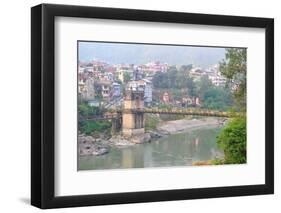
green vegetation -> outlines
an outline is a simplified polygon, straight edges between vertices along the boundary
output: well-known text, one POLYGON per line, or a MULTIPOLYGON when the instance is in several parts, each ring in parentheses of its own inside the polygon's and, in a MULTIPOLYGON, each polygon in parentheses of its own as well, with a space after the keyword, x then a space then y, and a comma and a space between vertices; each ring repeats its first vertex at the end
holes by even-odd
POLYGON ((204 93, 203 98, 203 106, 201 107, 205 108, 217 110, 226 111, 231 107, 233 102, 231 97, 231 93, 229 89, 221 87, 211 87, 204 93))
POLYGON ((226 50, 226 59, 220 65, 221 72, 227 79, 228 85, 234 89, 233 93, 235 108, 241 112, 245 112, 243 116, 234 118, 224 127, 217 139, 217 144, 223 149, 225 156, 224 163, 229 164, 235 164, 246 163, 246 158, 247 154, 246 145, 247 132, 246 127, 247 123, 246 122, 247 118, 246 117, 246 69, 247 65, 246 60, 246 49, 236 48, 230 48, 226 50))
POLYGON ((216 159, 210 160, 210 165, 220 165, 225 164, 224 159, 214 158, 216 159))
POLYGON ((164 73, 160 72, 157 72, 154 76, 152 81, 155 88, 162 88, 169 89, 174 88, 178 89, 187 88, 190 90, 194 90, 195 89, 195 85, 192 78, 188 76, 188 69, 183 71, 178 71, 176 67, 172 66, 173 67, 169 67, 168 71, 164 73))
POLYGON ((193 65, 191 64, 187 64, 189 65, 182 65, 179 70, 181 72, 189 72, 192 68, 193 65))
POLYGON ((170 67, 167 73, 163 73, 159 72, 155 74, 154 79, 153 77, 154 93, 157 95, 154 95, 154 101, 159 101, 160 94, 168 90, 174 100, 177 100, 181 101, 182 97, 190 96, 191 97, 199 97, 202 103, 202 108, 227 111, 232 107, 233 103, 231 91, 228 86, 224 87, 220 87, 213 85, 211 81, 207 75, 202 76, 200 80, 196 82, 189 75, 190 66, 182 66, 178 71, 176 67, 170 67))
POLYGON ((197 94, 202 101, 203 104, 202 107, 207 109, 220 110, 225 111, 229 110, 232 106, 233 102, 230 89, 227 87, 222 87, 214 86, 210 80, 209 81, 208 76, 203 76, 199 82, 197 88, 198 86, 197 94))
POLYGON ((212 88, 213 88, 213 86, 211 80, 207 77, 209 76, 205 75, 201 77, 199 82, 197 82, 197 90, 196 92, 200 99, 203 99, 205 95, 206 92, 212 88))
POLYGON ((155 130, 160 121, 160 120, 157 116, 150 114, 152 115, 146 114, 145 117, 145 128, 146 132, 148 130, 155 130))
POLYGON ((122 77, 124 77, 124 81, 125 83, 131 80, 131 76, 130 73, 126 72, 124 72, 124 76, 122 77))
MULTIPOLYGON (((89 135, 95 132, 100 132, 108 130, 111 128, 111 122, 107 121, 88 121, 84 120, 79 122, 79 131, 84 134, 89 135)), ((87 103, 83 102, 78 105, 78 112, 80 116, 87 116, 102 115, 104 110, 99 107, 93 106, 89 106, 87 103)))
POLYGON ((245 48, 230 48, 226 49, 226 54, 225 56, 226 60, 223 60, 220 64, 220 70, 222 74, 226 77, 228 81, 228 85, 234 89, 234 96, 235 102, 238 108, 243 111, 246 110, 246 82, 247 60, 247 53, 245 48))
POLYGON ((247 135, 246 128, 246 116, 241 116, 243 117, 239 117, 235 118, 229 122, 227 126, 223 128, 217 139, 217 142, 220 148, 224 149, 225 160, 224 158, 224 163, 229 164, 237 164, 246 163, 246 133, 247 135))
POLYGON ((87 103, 83 102, 78 105, 78 111, 79 115, 84 116, 99 115, 100 115, 104 112, 103 111, 100 107, 93 106, 89 106, 87 103))
POLYGON ((79 124, 79 131, 87 135, 91 135, 92 133, 106 131, 110 129, 111 127, 111 122, 107 121, 84 121, 79 124))

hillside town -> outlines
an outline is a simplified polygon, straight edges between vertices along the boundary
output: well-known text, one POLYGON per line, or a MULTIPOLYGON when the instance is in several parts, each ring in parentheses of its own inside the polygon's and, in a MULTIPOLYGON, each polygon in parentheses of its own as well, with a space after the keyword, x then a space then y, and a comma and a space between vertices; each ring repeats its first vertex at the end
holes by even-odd
POLYGON ((219 71, 219 65, 216 64, 207 68, 202 68, 198 66, 191 65, 170 65, 167 63, 157 61, 144 64, 112 64, 98 60, 91 60, 93 61, 82 62, 80 61, 78 65, 78 97, 79 101, 89 103, 87 105, 105 108, 114 108, 122 106, 125 89, 128 84, 134 82, 132 86, 140 88, 144 90, 144 102, 146 107, 153 107, 161 105, 182 107, 185 106, 200 107, 203 101, 200 97, 196 96, 190 91, 179 88, 181 94, 177 96, 173 94, 170 89, 173 87, 165 89, 160 86, 155 86, 154 83, 156 79, 156 76, 161 77, 160 74, 169 74, 173 69, 180 70, 183 74, 188 76, 194 83, 199 82, 202 77, 207 76, 214 86, 225 86, 226 80, 219 71))
POLYGON ((102 43, 96 42, 82 42, 79 47, 79 55, 77 67, 78 115, 78 170, 139 168, 152 167, 239 164, 246 163, 246 94, 247 52, 245 48, 228 48, 173 46, 141 44, 102 43))

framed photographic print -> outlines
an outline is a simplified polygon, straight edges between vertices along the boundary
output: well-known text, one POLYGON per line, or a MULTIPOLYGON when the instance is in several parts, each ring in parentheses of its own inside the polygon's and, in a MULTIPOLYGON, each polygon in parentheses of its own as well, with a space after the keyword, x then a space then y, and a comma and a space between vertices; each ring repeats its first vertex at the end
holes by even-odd
POLYGON ((243 17, 157 11, 43 4, 31 8, 31 59, 32 130, 31 151, 31 204, 41 208, 51 208, 98 205, 161 201, 266 194, 273 194, 274 188, 274 20, 269 18, 243 17))

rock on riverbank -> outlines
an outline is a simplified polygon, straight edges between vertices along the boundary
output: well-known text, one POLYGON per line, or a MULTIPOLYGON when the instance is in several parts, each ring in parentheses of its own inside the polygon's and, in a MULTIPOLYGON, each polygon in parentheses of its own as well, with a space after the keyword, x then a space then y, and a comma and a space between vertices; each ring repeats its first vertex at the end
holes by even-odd
POLYGON ((133 145, 138 144, 149 142, 151 141, 151 137, 150 133, 145 133, 145 134, 137 136, 135 136, 128 138, 124 137, 120 135, 116 135, 112 137, 109 139, 110 143, 111 143, 117 146, 129 146, 133 145))
POLYGON ((96 156, 105 154, 109 152, 110 148, 106 141, 99 138, 100 139, 97 139, 91 136, 79 135, 78 137, 78 141, 79 155, 81 156, 90 155, 94 155, 96 156))
POLYGON ((109 137, 105 139, 103 138, 96 138, 92 136, 80 135, 78 137, 78 141, 79 155, 81 156, 94 155, 96 156, 106 154, 110 151, 110 147, 113 146, 122 147, 131 146, 137 144, 145 143, 151 141, 151 137, 150 133, 146 133, 144 134, 139 136, 135 136, 130 138, 123 137, 122 135, 115 135, 110 138, 109 137))

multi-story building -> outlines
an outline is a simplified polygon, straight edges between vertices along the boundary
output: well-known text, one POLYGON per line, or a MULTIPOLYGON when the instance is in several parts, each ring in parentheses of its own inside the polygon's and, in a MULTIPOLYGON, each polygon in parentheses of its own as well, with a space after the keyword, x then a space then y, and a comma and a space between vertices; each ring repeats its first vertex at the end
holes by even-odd
POLYGON ((82 80, 79 80, 78 85, 78 93, 80 94, 84 93, 86 89, 85 84, 86 83, 82 80))
POLYGON ((99 83, 101 87, 101 94, 103 99, 108 99, 110 95, 111 83, 110 81, 100 81, 99 83))
POLYGON ((189 73, 190 77, 192 77, 195 81, 199 81, 203 75, 206 75, 206 72, 200 67, 195 67, 191 69, 189 73))
POLYGON ((224 86, 226 82, 226 78, 222 77, 224 76, 218 75, 210 75, 208 76, 210 80, 211 80, 213 85, 218 86, 224 86))
POLYGON ((163 64, 158 61, 154 62, 152 62, 146 65, 149 67, 149 71, 154 73, 159 72, 166 72, 168 68, 168 64, 164 63, 166 64, 163 64))
POLYGON ((125 81, 125 76, 126 74, 130 76, 130 78, 133 74, 133 65, 119 65, 118 67, 117 65, 116 75, 117 79, 119 79, 123 84, 125 81))
POLYGON ((82 94, 83 99, 89 101, 94 100, 95 98, 96 93, 95 92, 95 82, 93 78, 91 77, 87 79, 86 79, 84 87, 84 90, 82 94))
POLYGON ((214 85, 219 86, 224 86, 226 82, 226 78, 223 76, 222 75, 219 69, 219 64, 216 64, 212 66, 207 69, 206 71, 210 80, 211 80, 214 85))
POLYGON ((145 79, 141 79, 141 80, 130 81, 127 86, 128 87, 133 89, 131 90, 135 90, 138 89, 144 91, 144 102, 147 106, 151 105, 152 99, 152 82, 149 80, 145 79))
POLYGON ((151 106, 152 100, 152 83, 151 81, 147 79, 143 79, 145 85, 144 96, 144 100, 145 104, 149 106, 150 104, 151 106))
POLYGON ((170 96, 168 92, 164 92, 162 97, 162 101, 166 104, 170 103, 171 99, 170 101, 170 96))
POLYGON ((111 96, 113 99, 121 96, 121 85, 118 83, 114 82, 113 84, 112 82, 111 92, 111 96))
POLYGON ((152 82, 150 80, 146 79, 142 79, 137 81, 138 87, 142 88, 144 91, 144 102, 146 105, 150 105, 152 101, 152 82))

